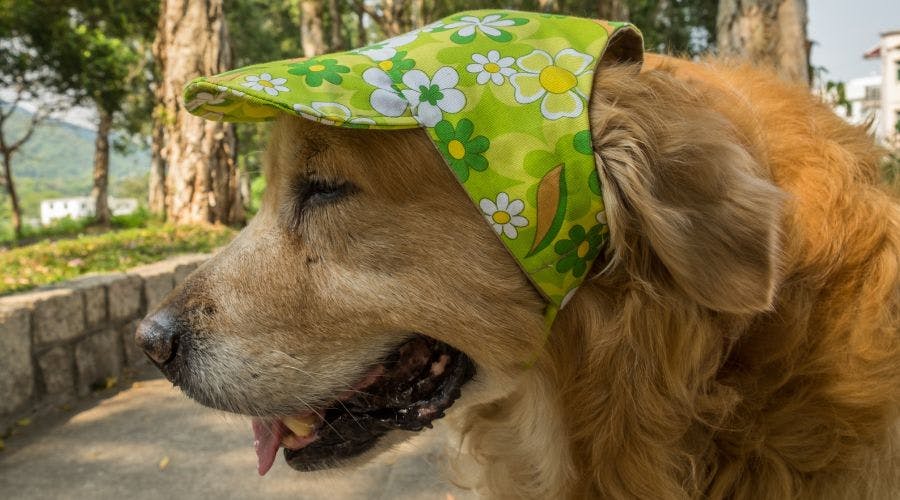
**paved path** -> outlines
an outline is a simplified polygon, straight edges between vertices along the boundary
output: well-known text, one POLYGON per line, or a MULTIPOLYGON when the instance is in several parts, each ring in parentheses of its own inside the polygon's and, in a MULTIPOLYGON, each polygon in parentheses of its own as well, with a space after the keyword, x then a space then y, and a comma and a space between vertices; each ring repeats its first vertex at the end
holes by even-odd
POLYGON ((0 452, 0 499, 126 499, 315 499, 472 499, 474 495, 457 489, 442 479, 441 470, 445 467, 444 434, 439 428, 422 434, 396 451, 381 456, 373 464, 352 472, 309 475, 293 471, 284 462, 280 453, 272 470, 262 479, 256 473, 251 430, 247 420, 206 409, 189 400, 165 381, 148 372, 144 377, 129 388, 109 397, 83 402, 73 409, 41 417, 6 440, 6 449, 0 452))

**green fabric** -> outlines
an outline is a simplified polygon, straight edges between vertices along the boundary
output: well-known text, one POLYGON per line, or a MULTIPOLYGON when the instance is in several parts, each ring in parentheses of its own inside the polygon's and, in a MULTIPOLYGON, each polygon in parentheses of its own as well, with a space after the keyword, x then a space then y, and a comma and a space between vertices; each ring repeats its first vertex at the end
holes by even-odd
POLYGON ((588 113, 594 71, 611 38, 626 34, 638 39, 638 32, 632 25, 562 16, 511 11, 482 10, 459 13, 410 33, 349 52, 259 64, 190 82, 185 93, 185 104, 192 113, 210 119, 242 122, 268 120, 281 113, 296 114, 328 125, 382 129, 425 128, 448 165, 489 224, 552 308, 561 307, 586 276, 609 236, 592 149, 588 113))

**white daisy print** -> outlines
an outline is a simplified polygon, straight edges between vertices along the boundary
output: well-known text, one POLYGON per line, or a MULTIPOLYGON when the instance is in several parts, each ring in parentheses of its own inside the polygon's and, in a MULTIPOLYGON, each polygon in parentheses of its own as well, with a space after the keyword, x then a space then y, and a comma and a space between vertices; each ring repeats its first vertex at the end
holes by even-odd
POLYGON ((227 103, 225 92, 221 92, 217 94, 213 94, 208 92, 198 92, 190 102, 186 103, 186 106, 189 111, 193 111, 201 106, 208 105, 215 105, 227 103))
POLYGON ((474 16, 463 16, 459 21, 446 25, 446 29, 453 29, 460 28, 456 34, 460 37, 467 38, 474 36, 477 30, 490 37, 500 37, 504 32, 497 28, 513 26, 517 23, 512 19, 500 19, 504 16, 500 14, 491 14, 483 18, 479 18, 474 16))
POLYGON ((469 64, 466 69, 471 73, 477 74, 476 80, 479 85, 483 85, 490 81, 497 85, 502 85, 506 77, 510 77, 517 72, 511 67, 515 60, 513 57, 501 57, 500 53, 496 50, 490 50, 487 55, 477 54, 472 55, 473 63, 469 64))
POLYGON ((411 70, 404 74, 402 80, 406 87, 402 92, 412 109, 415 117, 424 127, 433 127, 443 119, 443 113, 457 113, 465 106, 466 100, 464 94, 459 90, 455 88, 459 81, 458 73, 451 67, 442 67, 435 72, 434 76, 430 79, 422 70, 411 70))
POLYGON ((397 48, 407 45, 415 40, 418 36, 418 32, 411 32, 354 50, 354 53, 365 55, 376 62, 390 59, 395 56, 397 52, 397 48))
POLYGON ((528 220, 519 214, 523 211, 525 206, 523 201, 519 199, 510 201, 508 194, 504 192, 500 192, 497 196, 495 201, 488 199, 481 199, 479 204, 487 221, 498 235, 502 233, 510 239, 515 239, 518 235, 517 228, 528 226, 528 220))
POLYGON ((587 69, 593 60, 592 56, 568 48, 562 50, 552 57, 546 52, 538 50, 517 59, 517 64, 522 71, 510 77, 510 81, 515 89, 515 98, 518 103, 526 104, 541 100, 541 111, 544 117, 554 120, 566 117, 579 117, 583 111, 586 98, 578 86, 590 88, 592 72, 587 69))
POLYGON ((363 74, 364 81, 377 88, 370 96, 370 104, 377 112, 385 116, 392 117, 397 117, 402 115, 406 111, 409 106, 409 102, 394 87, 390 76, 382 68, 369 68, 363 74))
POLYGON ((375 121, 369 118, 363 117, 353 117, 349 108, 342 104, 333 102, 312 102, 309 106, 302 104, 294 104, 293 107, 296 112, 304 117, 309 118, 327 125, 340 125, 344 124, 364 126, 369 125, 374 125, 375 121))
POLYGON ((249 75, 245 77, 245 81, 242 85, 256 91, 263 91, 272 96, 276 96, 281 92, 286 92, 290 90, 288 87, 284 86, 287 80, 286 78, 272 78, 271 74, 267 73, 263 73, 259 75, 249 75))

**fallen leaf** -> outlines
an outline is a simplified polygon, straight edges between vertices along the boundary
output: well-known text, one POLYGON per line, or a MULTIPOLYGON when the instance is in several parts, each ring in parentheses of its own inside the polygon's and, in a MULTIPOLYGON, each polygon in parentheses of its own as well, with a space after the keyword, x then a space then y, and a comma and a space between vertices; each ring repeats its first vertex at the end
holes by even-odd
POLYGON ((116 386, 118 382, 118 378, 113 376, 105 378, 105 389, 110 389, 116 386))
POLYGON ((160 470, 164 470, 168 467, 170 460, 168 456, 164 456, 160 461, 158 465, 159 469, 160 470))
POLYGON ((27 418, 22 418, 16 421, 16 424, 21 427, 25 427, 30 425, 31 423, 31 419, 26 417, 27 418))
POLYGON ((5 446, 5 444, 2 438, 0 438, 0 451, 4 450, 5 446))

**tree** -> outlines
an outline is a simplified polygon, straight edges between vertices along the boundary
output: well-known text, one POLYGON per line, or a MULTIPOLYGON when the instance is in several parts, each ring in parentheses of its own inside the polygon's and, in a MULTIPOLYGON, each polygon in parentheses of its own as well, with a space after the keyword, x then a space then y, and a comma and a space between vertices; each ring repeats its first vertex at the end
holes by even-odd
POLYGON ((719 55, 744 59, 756 64, 771 66, 786 80, 806 85, 810 85, 809 52, 810 45, 806 32, 807 16, 806 0, 720 0, 717 23, 719 55))
POLYGON ((309 57, 321 54, 325 52, 325 46, 323 29, 322 8, 321 0, 301 0, 301 17, 300 22, 301 30, 301 42, 304 56, 309 57))
POLYGON ((165 202, 167 219, 179 223, 237 223, 245 220, 236 165, 236 140, 234 127, 225 123, 192 116, 180 98, 185 84, 196 76, 214 74, 227 70, 231 64, 231 53, 222 0, 161 0, 159 21, 153 51, 158 62, 159 80, 158 89, 159 107, 154 114, 162 133, 154 136, 159 157, 165 171, 165 202))
POLYGON ((76 33, 84 40, 83 61, 83 70, 78 73, 81 77, 80 89, 93 103, 98 115, 98 120, 93 169, 93 186, 91 194, 94 204, 96 222, 105 225, 109 223, 111 214, 108 205, 109 163, 109 140, 115 114, 121 109, 127 91, 129 69, 137 62, 137 55, 125 44, 117 38, 110 38, 98 29, 92 29, 83 24, 76 27, 76 33))
POLYGON ((43 105, 33 112, 24 130, 15 138, 11 137, 12 133, 5 127, 8 120, 15 111, 20 102, 24 99, 33 97, 21 83, 14 90, 14 97, 12 102, 0 107, 0 161, 2 161, 3 174, 0 178, 0 182, 5 188, 10 199, 11 209, 11 220, 15 238, 20 238, 22 234, 22 222, 21 209, 13 175, 12 166, 13 157, 32 136, 37 127, 48 117, 54 106, 43 105))
MULTIPOLYGON (((82 49, 79 54, 77 74, 78 94, 90 100, 97 111, 98 121, 93 170, 93 186, 91 194, 95 208, 95 216, 98 223, 106 225, 110 219, 108 204, 110 134, 114 126, 114 118, 128 105, 137 103, 138 108, 145 108, 140 99, 129 99, 130 93, 147 94, 143 80, 146 64, 142 57, 148 39, 153 35, 153 21, 158 15, 157 4, 141 0, 63 0, 69 8, 69 21, 82 49), (116 15, 108 15, 114 11, 116 15)), ((143 128, 144 117, 136 121, 133 116, 121 123, 128 132, 136 132, 143 128)))
POLYGON ((365 21, 367 15, 364 3, 360 1, 354 2, 354 11, 356 16, 357 26, 357 30, 356 47, 362 47, 368 45, 368 38, 365 21))
POLYGON ((0 0, 0 88, 10 89, 13 94, 12 102, 0 107, 0 158, 3 170, 0 180, 10 198, 12 226, 15 238, 21 237, 22 231, 21 207, 16 189, 12 163, 15 156, 33 135, 37 127, 53 112, 69 104, 67 92, 77 87, 75 80, 78 66, 71 63, 77 59, 78 44, 67 25, 61 22, 67 13, 65 8, 52 2, 48 5, 22 0, 0 0), (22 102, 33 102, 36 107, 23 130, 13 132, 5 125, 22 102))
POLYGON ((329 14, 330 30, 329 51, 339 51, 344 50, 343 19, 342 21, 341 2, 338 0, 329 0, 329 14))

